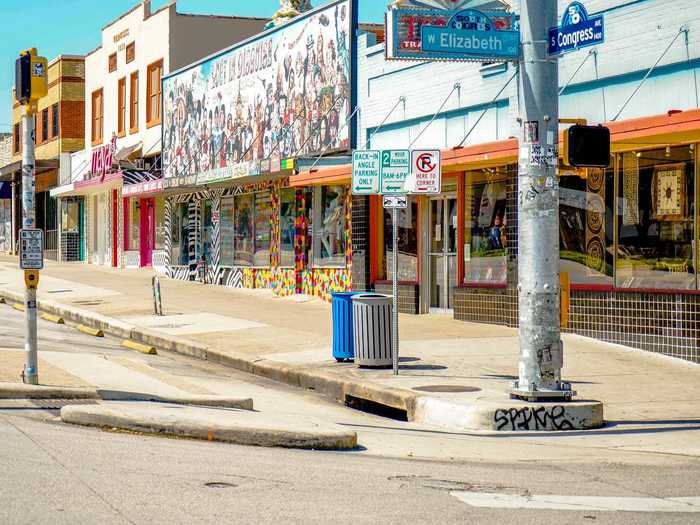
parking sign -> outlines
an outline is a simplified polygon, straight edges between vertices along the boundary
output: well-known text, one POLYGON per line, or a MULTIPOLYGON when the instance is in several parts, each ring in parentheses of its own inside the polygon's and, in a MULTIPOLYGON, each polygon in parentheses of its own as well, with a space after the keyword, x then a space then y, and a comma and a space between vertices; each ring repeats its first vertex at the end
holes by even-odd
POLYGON ((437 194, 441 192, 441 163, 440 150, 413 150, 411 156, 411 173, 405 187, 408 193, 421 194, 437 194))

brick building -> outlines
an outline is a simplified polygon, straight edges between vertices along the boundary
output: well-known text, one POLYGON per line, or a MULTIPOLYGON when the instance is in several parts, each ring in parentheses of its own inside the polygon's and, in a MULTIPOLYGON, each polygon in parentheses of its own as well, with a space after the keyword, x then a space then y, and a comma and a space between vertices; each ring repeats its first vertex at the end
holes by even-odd
MULTIPOLYGON (((57 185, 62 156, 81 150, 84 146, 84 81, 85 75, 84 58, 80 56, 60 55, 50 62, 48 68, 48 94, 38 101, 35 119, 36 197, 36 211, 37 227, 45 231, 45 254, 47 258, 57 259, 59 246, 56 202, 48 192, 57 185)), ((0 181, 8 183, 11 189, 11 197, 15 203, 14 210, 10 212, 11 218, 10 246, 15 248, 18 230, 21 226, 21 198, 22 128, 21 119, 24 108, 17 103, 13 95, 13 118, 11 140, 11 156, 8 163, 0 167, 0 181)))

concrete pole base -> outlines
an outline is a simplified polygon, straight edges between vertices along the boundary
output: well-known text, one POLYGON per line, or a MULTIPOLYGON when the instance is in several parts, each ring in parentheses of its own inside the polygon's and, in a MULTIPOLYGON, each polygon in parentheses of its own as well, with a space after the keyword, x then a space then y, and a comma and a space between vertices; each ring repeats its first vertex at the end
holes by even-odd
POLYGON ((511 399, 519 399, 531 402, 546 401, 570 401, 578 394, 572 388, 570 383, 565 382, 561 382, 558 389, 541 389, 533 388, 528 390, 519 388, 519 382, 515 380, 509 392, 511 399))

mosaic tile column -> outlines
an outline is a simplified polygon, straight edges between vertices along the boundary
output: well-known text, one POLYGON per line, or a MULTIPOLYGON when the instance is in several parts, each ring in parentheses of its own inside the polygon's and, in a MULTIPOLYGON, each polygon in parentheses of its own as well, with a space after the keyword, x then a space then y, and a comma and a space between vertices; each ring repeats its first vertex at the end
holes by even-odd
POLYGON ((174 219, 173 214, 174 206, 173 199, 169 197, 164 200, 164 212, 165 238, 164 242, 165 258, 166 274, 168 278, 173 278, 172 261, 172 246, 173 242, 172 235, 172 227, 174 219))

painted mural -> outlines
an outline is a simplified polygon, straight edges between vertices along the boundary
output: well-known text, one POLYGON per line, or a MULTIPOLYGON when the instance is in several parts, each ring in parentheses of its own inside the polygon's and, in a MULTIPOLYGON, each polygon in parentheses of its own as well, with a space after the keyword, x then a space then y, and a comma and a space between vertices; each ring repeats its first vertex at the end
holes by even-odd
MULTIPOLYGON (((350 44, 352 21, 351 0, 344 0, 308 14, 269 32, 262 37, 165 79, 163 83, 164 101, 163 158, 165 177, 196 177, 197 183, 236 176, 235 166, 263 160, 313 155, 325 151, 347 150, 350 146, 351 126, 344 126, 351 113, 350 64, 350 44)), ((243 175, 252 174, 248 168, 243 175)))

